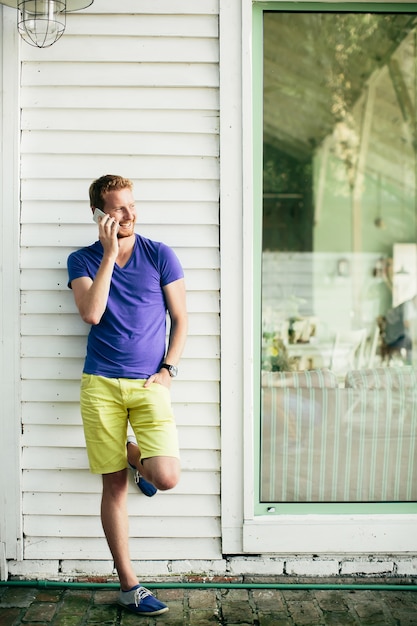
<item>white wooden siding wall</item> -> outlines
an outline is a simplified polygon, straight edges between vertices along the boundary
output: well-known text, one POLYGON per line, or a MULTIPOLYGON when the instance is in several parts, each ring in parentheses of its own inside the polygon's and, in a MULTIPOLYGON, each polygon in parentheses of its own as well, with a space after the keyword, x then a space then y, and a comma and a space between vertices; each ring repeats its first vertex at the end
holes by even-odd
POLYGON ((173 383, 172 394, 179 431, 183 470, 179 485, 172 491, 147 500, 131 482, 129 499, 131 546, 133 559, 221 559, 220 536, 219 336, 218 129, 218 0, 129 0, 115 2, 101 0, 85 11, 68 16, 66 34, 51 49, 39 50, 22 44, 21 243, 22 375, 24 559, 110 559, 99 519, 101 478, 89 474, 77 399, 88 327, 80 320, 67 285, 66 260, 70 251, 94 241, 96 233, 88 205, 88 187, 92 179, 105 173, 119 173, 134 180, 138 209, 139 232, 173 246, 185 267, 191 328, 178 379, 173 383))

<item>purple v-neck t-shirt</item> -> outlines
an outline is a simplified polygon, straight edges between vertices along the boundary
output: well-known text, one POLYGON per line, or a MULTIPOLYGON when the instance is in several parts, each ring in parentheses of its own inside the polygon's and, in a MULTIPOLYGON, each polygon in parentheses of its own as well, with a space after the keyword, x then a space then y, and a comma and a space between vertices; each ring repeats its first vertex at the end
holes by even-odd
MULTIPOLYGON (((158 371, 165 354, 166 342, 166 304, 162 288, 170 283, 183 277, 183 270, 177 256, 170 247, 135 234, 135 243, 131 257, 124 267, 115 265, 106 309, 99 323, 91 327, 88 337, 87 350, 83 372, 113 378, 146 378, 158 371)), ((103 256, 103 248, 101 242, 97 241, 93 244, 72 253, 68 258, 69 288, 74 279, 85 276, 94 279, 103 256)))

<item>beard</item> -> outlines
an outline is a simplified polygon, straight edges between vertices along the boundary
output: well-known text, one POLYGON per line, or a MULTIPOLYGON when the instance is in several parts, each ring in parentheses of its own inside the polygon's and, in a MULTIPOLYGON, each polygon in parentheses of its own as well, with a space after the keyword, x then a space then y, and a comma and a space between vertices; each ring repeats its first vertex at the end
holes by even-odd
POLYGON ((122 239, 122 238, 126 238, 131 236, 134 234, 135 222, 132 222, 130 226, 127 228, 125 228, 120 225, 119 224, 119 229, 117 234, 117 238, 122 239))

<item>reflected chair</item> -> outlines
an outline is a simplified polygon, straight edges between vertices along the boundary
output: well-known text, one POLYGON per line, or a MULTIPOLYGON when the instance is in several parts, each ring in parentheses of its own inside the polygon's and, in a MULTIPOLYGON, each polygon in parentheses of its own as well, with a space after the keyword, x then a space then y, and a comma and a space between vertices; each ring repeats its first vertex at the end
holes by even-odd
POLYGON ((380 338, 380 329, 378 325, 376 325, 373 334, 370 339, 370 343, 365 365, 368 369, 372 369, 375 364, 375 359, 377 352, 379 342, 380 338))
POLYGON ((331 361, 331 369, 338 373, 345 374, 348 370, 361 369, 365 364, 365 350, 367 335, 367 329, 361 329, 349 331, 341 331, 336 334, 333 349, 331 361))
POLYGON ((309 316, 298 320, 296 320, 292 323, 293 339, 294 344, 298 342, 304 343, 308 343, 312 336, 316 336, 318 319, 316 316, 309 316))
POLYGON ((306 329, 308 322, 306 319, 301 319, 292 322, 291 327, 292 334, 291 343, 303 342, 303 337, 306 333, 306 329))

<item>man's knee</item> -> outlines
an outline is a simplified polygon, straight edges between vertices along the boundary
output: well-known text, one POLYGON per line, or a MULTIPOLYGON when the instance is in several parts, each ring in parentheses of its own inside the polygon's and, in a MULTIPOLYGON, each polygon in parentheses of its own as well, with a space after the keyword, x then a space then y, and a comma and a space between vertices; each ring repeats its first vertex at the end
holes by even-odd
POLYGON ((103 494, 108 496, 115 497, 122 495, 127 491, 128 484, 127 477, 127 470, 124 469, 120 471, 108 474, 102 474, 103 490, 103 494))
POLYGON ((179 481, 180 473, 180 465, 178 459, 171 457, 154 457, 152 458, 144 459, 142 464, 146 472, 146 476, 158 490, 163 491, 169 490, 175 487, 179 481))
POLYGON ((154 484, 157 489, 161 491, 165 491, 174 488, 177 484, 179 479, 179 475, 166 474, 162 474, 155 477, 154 484))

